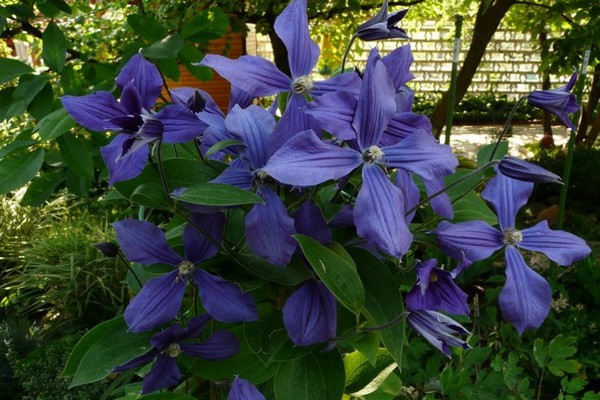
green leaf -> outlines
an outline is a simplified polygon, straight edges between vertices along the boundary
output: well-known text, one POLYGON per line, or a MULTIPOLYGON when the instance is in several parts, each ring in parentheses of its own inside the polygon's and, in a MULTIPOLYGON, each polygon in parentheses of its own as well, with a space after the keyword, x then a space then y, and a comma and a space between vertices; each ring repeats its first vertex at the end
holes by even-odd
POLYGON ((72 129, 76 124, 64 107, 52 112, 39 121, 35 128, 36 131, 39 131, 40 138, 45 141, 54 139, 64 134, 72 129))
POLYGON ((198 399, 195 397, 184 393, 164 392, 162 393, 158 393, 146 395, 138 398, 141 400, 194 400, 198 399))
POLYGON ((27 110, 31 115, 34 119, 39 120, 43 118, 47 115, 53 110, 54 102, 54 95, 52 85, 48 82, 40 91, 30 103, 27 110))
POLYGON ((52 4, 53 6, 67 14, 71 14, 72 12, 71 8, 67 2, 63 0, 48 0, 47 2, 52 4))
POLYGON ((146 183, 137 187, 131 196, 130 201, 139 205, 151 208, 168 210, 172 207, 169 202, 169 198, 165 195, 164 191, 161 185, 156 183, 146 183))
POLYGON ((22 75, 27 74, 33 72, 32 68, 20 61, 15 59, 9 58, 0 58, 0 85, 10 81, 22 75))
POLYGON ((64 134, 56 138, 56 140, 59 146, 61 154, 65 161, 72 171, 83 178, 91 181, 94 177, 94 163, 90 151, 86 148, 81 140, 75 136, 69 133, 70 134, 64 134))
POLYGON ((540 368, 544 368, 546 363, 547 356, 547 352, 543 339, 539 338, 538 338, 534 340, 533 347, 533 352, 534 358, 537 364, 540 368))
POLYGON ((92 181, 76 173, 72 169, 68 169, 66 177, 66 186, 69 192, 77 196, 82 197, 87 195, 92 188, 92 181))
POLYGON ((288 362, 282 363, 275 376, 274 383, 274 389, 276 400, 339 400, 343 397, 345 379, 343 362, 338 350, 335 349, 327 352, 313 352, 305 356, 288 362))
POLYGON ((161 59, 176 58, 178 53, 184 42, 184 38, 176 32, 156 42, 142 50, 142 54, 147 57, 152 58, 161 59))
MULTIPOLYGON (((389 270, 376 257, 364 250, 350 247, 349 252, 356 263, 358 272, 363 284, 366 293, 364 314, 371 325, 383 325, 393 320, 404 312, 403 301, 399 288, 389 270)), ((387 328, 379 331, 382 341, 400 368, 401 368, 405 337, 405 322, 402 321, 387 328)))
POLYGON ((55 22, 50 22, 44 31, 42 37, 43 44, 42 55, 44 62, 50 69, 59 73, 63 70, 66 59, 68 43, 64 34, 55 22))
POLYGON ((375 332, 363 332, 358 335, 350 340, 349 341, 351 346, 355 348, 359 352, 374 366, 379 352, 380 338, 379 334, 375 332))
MULTIPOLYGON (((477 163, 478 167, 482 167, 484 165, 489 162, 496 143, 491 143, 480 148, 477 154, 477 163)), ((502 159, 508 152, 508 141, 502 140, 498 145, 494 155, 493 159, 502 159)))
POLYGON ((374 365, 360 353, 356 351, 345 356, 344 361, 346 380, 346 387, 345 392, 353 395, 354 397, 363 396, 373 392, 378 389, 379 385, 390 375, 397 366, 393 359, 387 350, 383 349, 379 349, 374 365))
POLYGON ((63 182, 66 178, 66 172, 63 168, 52 172, 45 173, 40 176, 33 179, 22 199, 22 203, 26 205, 38 207, 42 205, 55 191, 57 186, 63 182))
POLYGON ((151 16, 136 14, 131 14, 127 16, 127 22, 134 32, 141 36, 144 39, 150 42, 156 42, 166 37, 168 33, 167 29, 157 20, 151 16))
POLYGON ((566 377, 561 380, 561 385, 566 393, 574 394, 582 390, 586 386, 588 382, 584 378, 580 377, 575 377, 571 380, 569 380, 566 377))
POLYGON ((42 166, 44 159, 44 149, 37 149, 36 151, 32 152, 4 158, 0 161, 0 193, 3 194, 21 187, 34 178, 42 166))
POLYGON ((185 63, 186 69, 197 79, 203 81, 208 81, 212 80, 213 75, 212 74, 212 70, 209 68, 204 66, 194 65, 193 65, 189 63, 185 63))
POLYGON ((0 100, 1 105, 0 108, 0 120, 11 118, 18 115, 24 114, 32 101, 44 88, 48 80, 48 75, 44 75, 30 76, 22 76, 19 85, 10 93, 10 97, 6 99, 8 103, 4 103, 0 100))
POLYGON ((155 63, 163 75, 175 81, 179 80, 181 72, 180 73, 179 65, 176 59, 172 58, 165 58, 163 59, 155 59, 155 63))
POLYGON ((475 347, 465 351, 465 355, 463 361, 463 367, 468 368, 475 365, 482 364, 490 356, 491 352, 491 348, 487 347, 475 347))
POLYGON ((346 260, 308 236, 298 234, 293 236, 299 244, 304 254, 319 277, 340 303, 355 314, 359 314, 363 306, 365 299, 365 294, 363 286, 354 266, 348 263, 346 260))
POLYGON ((232 146, 241 145, 245 144, 243 142, 233 139, 229 139, 227 140, 219 141, 209 148, 205 155, 205 157, 209 158, 209 157, 226 148, 232 146))
POLYGON ((171 196, 178 200, 188 202, 193 204, 209 206, 232 206, 236 205, 265 203, 260 197, 251 192, 230 185, 213 183, 202 184, 191 186, 177 196, 171 196))
POLYGON ((269 282, 274 282, 286 286, 295 286, 309 278, 310 274, 308 270, 304 264, 295 258, 284 268, 270 264, 266 260, 249 253, 244 253, 240 254, 234 254, 231 256, 234 261, 250 273, 269 282))
POLYGON ((0 149, 0 159, 1 159, 7 156, 15 151, 24 147, 28 147, 38 142, 34 141, 36 140, 26 139, 24 140, 16 140, 8 144, 0 149))
POLYGON ((209 8, 211 9, 202 10, 185 24, 182 29, 182 36, 190 41, 199 42, 207 42, 212 39, 217 39, 223 36, 227 31, 229 24, 228 16, 219 8, 209 8))
POLYGON ((478 194, 473 191, 471 191, 454 203, 454 223, 462 222, 472 220, 481 220, 486 222, 491 225, 497 224, 498 222, 496 214, 489 208, 487 204, 478 194))
POLYGON ((149 332, 136 334, 130 333, 121 315, 114 319, 101 323, 87 332, 74 348, 63 373, 64 376, 74 375, 69 388, 97 381, 106 377, 114 367, 145 353, 151 349, 150 338, 155 332, 149 332))

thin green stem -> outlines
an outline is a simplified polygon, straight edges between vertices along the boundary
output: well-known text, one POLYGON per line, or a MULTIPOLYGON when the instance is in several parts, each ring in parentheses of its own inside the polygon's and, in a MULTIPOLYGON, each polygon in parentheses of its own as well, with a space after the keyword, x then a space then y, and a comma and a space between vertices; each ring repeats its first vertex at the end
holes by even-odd
POLYGON ((492 161, 498 148, 501 141, 508 131, 510 127, 510 125, 519 106, 528 96, 521 96, 517 101, 515 105, 511 111, 499 136, 493 149, 488 161, 492 161))
POLYGON ((432 199, 444 193, 450 189, 462 183, 472 177, 480 173, 486 169, 498 163, 498 160, 490 160, 489 162, 467 174, 461 177, 455 181, 446 186, 442 189, 429 196, 407 211, 406 210, 405 215, 408 215, 420 207, 428 202, 432 199))
POLYGON ((117 256, 126 266, 129 271, 133 276, 140 288, 144 285, 142 283, 141 281, 134 270, 131 267, 130 263, 119 253, 118 252, 117 256))
POLYGON ((562 178, 563 182, 560 193, 559 204, 559 208, 557 218, 557 228, 561 230, 564 222, 564 216, 566 204, 567 195, 569 186, 570 178, 574 156, 574 152, 576 137, 576 131, 568 128, 569 134, 569 139, 567 149, 567 156, 565 162, 563 174, 562 178))
POLYGON ((373 332, 382 330, 390 327, 407 318, 409 314, 408 312, 402 312, 402 313, 391 320, 381 325, 375 326, 364 327, 358 328, 359 333, 360 332, 373 332))
POLYGON ((163 190, 168 201, 170 206, 174 208, 174 204, 172 199, 170 196, 171 191, 170 191, 163 163, 161 150, 162 144, 162 140, 159 140, 156 146, 156 153, 158 170, 161 183, 163 190))
POLYGON ((536 399, 539 400, 541 399, 542 386, 544 375, 544 369, 542 369, 538 385, 537 394, 536 399))
POLYGON ((342 58, 341 69, 341 73, 344 73, 346 61, 352 45, 356 38, 358 37, 356 33, 354 34, 353 34, 346 48, 342 58))

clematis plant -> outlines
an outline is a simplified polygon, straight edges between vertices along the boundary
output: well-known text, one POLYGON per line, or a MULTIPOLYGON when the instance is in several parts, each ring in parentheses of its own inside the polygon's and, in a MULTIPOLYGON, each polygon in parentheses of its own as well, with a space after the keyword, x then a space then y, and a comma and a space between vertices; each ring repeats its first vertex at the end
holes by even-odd
MULTIPOLYGON (((503 315, 520 332, 541 326, 549 312, 552 292, 548 282, 525 263, 520 251, 540 251, 561 265, 570 265, 591 252, 584 240, 563 231, 550 230, 546 222, 522 229, 516 212, 525 205, 535 183, 559 182, 561 178, 527 162, 505 155, 499 145, 482 149, 479 169, 462 170, 451 148, 436 141, 428 118, 413 111, 411 45, 403 45, 385 55, 373 47, 362 70, 342 73, 320 83, 310 78, 320 50, 310 38, 305 0, 292 0, 275 20, 275 31, 288 50, 289 74, 258 56, 243 56, 236 60, 209 54, 199 63, 215 70, 233 85, 228 110, 221 110, 208 92, 196 88, 164 89, 158 67, 138 53, 126 63, 116 79, 117 97, 108 92, 62 97, 63 105, 76 121, 89 130, 118 133, 102 151, 113 192, 108 198, 128 198, 135 212, 128 218, 113 223, 117 244, 97 243, 99 251, 124 263, 128 273, 122 314, 90 330, 78 345, 70 362, 75 384, 102 379, 111 372, 119 374, 113 386, 166 398, 226 398, 232 400, 338 399, 376 394, 392 399, 380 385, 398 383, 409 365, 416 365, 411 349, 433 366, 438 352, 451 359, 476 345, 469 335, 474 286, 479 285, 463 277, 491 257, 505 267, 506 282, 498 298, 503 315), (255 98, 278 96, 267 109, 255 98), (465 188, 475 180, 485 187, 481 193, 465 188), (414 344, 423 339, 433 346, 428 350, 414 344)), ((408 37, 397 25, 407 11, 388 12, 386 0, 377 15, 360 25, 353 37, 363 40, 408 37)), ((565 98, 566 89, 553 94, 533 93, 528 100, 546 107, 553 95, 565 98)))

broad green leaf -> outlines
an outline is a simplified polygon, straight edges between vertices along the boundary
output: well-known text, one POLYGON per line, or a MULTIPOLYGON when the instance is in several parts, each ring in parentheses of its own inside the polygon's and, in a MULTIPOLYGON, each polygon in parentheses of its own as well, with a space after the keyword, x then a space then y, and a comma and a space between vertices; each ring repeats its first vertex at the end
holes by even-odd
POLYGON ((345 393, 351 393, 355 396, 362 396, 374 392, 378 387, 397 366, 393 359, 387 350, 383 349, 378 349, 377 356, 374 364, 369 361, 364 355, 357 351, 348 354, 344 357, 344 361, 346 381, 345 393))
POLYGON ((354 266, 348 263, 346 260, 308 236, 298 234, 293 236, 298 242, 304 254, 319 277, 340 303, 355 314, 359 314, 363 306, 365 299, 365 294, 363 286, 354 266))
POLYGON ((176 58, 179 51, 184 42, 184 38, 176 32, 156 42, 142 50, 142 54, 147 57, 159 59, 176 58))
POLYGON ((50 22, 44 31, 42 37, 43 44, 42 55, 44 62, 50 69, 59 73, 63 70, 66 59, 68 43, 64 34, 58 25, 54 22, 50 22))
POLYGON ((209 148, 205 155, 207 158, 228 147, 233 146, 239 145, 243 145, 243 142, 233 139, 229 139, 227 140, 219 141, 209 148))
POLYGON ((26 205, 40 207, 55 191, 57 186, 63 182, 66 178, 66 172, 63 168, 52 172, 45 173, 33 179, 22 199, 22 203, 26 205))
POLYGON ((52 112, 39 121, 35 128, 36 131, 39 131, 40 138, 43 140, 52 140, 62 135, 72 129, 76 124, 65 109, 61 108, 52 112))
POLYGON ((72 12, 71 8, 68 3, 64 0, 48 0, 47 2, 52 4, 52 5, 65 13, 69 14, 72 12))
POLYGON ((8 144, 0 149, 0 159, 1 159, 7 156, 15 151, 24 147, 28 147, 36 143, 38 143, 34 140, 29 139, 26 139, 22 140, 16 140, 8 144))
MULTIPOLYGON (((370 325, 378 326, 390 322, 404 312, 403 301, 399 288, 389 270, 376 257, 364 250, 350 247, 349 252, 356 263, 358 272, 363 284, 366 293, 365 302, 365 314, 370 325)), ((401 369, 405 337, 405 322, 402 321, 379 331, 383 343, 401 369)))
POLYGON ((540 368, 544 368, 546 363, 547 357, 547 350, 543 340, 544 339, 538 338, 534 340, 533 347, 533 352, 534 358, 537 364, 540 368))
POLYGON ((206 42, 212 39, 217 39, 223 36, 227 31, 229 24, 228 18, 222 10, 218 8, 209 8, 211 9, 202 10, 185 24, 182 29, 182 36, 190 41, 199 42, 206 42))
POLYGON ((175 81, 179 80, 181 72, 179 68, 179 64, 175 58, 163 58, 159 59, 157 58, 154 60, 157 66, 164 76, 175 81))
POLYGON ((130 201, 139 205, 151 208, 168 210, 172 207, 169 202, 169 198, 165 195, 164 191, 161 185, 156 183, 146 183, 137 187, 131 196, 130 201))
POLYGON ((40 75, 32 76, 30 75, 21 77, 19 84, 11 93, 9 98, 6 99, 7 104, 0 100, 0 120, 5 119, 9 119, 18 115, 24 114, 32 101, 44 88, 48 80, 48 75, 40 75))
POLYGON ((253 193, 230 185, 214 183, 205 183, 197 185, 190 186, 181 193, 172 197, 178 200, 188 202, 193 204, 209 206, 233 206, 237 205, 265 203, 260 197, 253 193))
MULTIPOLYGON (((489 162, 495 147, 496 147, 496 143, 491 143, 480 148, 477 154, 477 161, 478 167, 482 166, 489 162)), ((502 159, 508 152, 508 141, 504 140, 499 142, 494 154, 493 159, 502 159)))
POLYGON ((27 74, 33 72, 32 68, 24 63, 18 60, 10 58, 0 58, 0 84, 3 84, 12 80, 22 75, 27 74))
POLYGON ((462 222, 472 220, 481 220, 486 222, 491 225, 497 224, 498 222, 496 214, 490 209, 485 201, 473 191, 471 191, 454 203, 454 222, 462 222))
POLYGON ((233 254, 232 259, 238 264, 253 275, 268 281, 277 283, 286 286, 295 286, 309 278, 310 274, 308 270, 304 264, 295 258, 284 268, 270 264, 267 261, 252 254, 245 253, 241 254, 233 254))
POLYGON ((36 176, 42 165, 44 160, 44 149, 37 149, 36 151, 7 157, 0 160, 0 193, 5 193, 19 188, 24 185, 36 176))
POLYGON ((30 103, 27 110, 35 120, 39 120, 43 118, 47 115, 52 112, 54 105, 54 95, 52 85, 48 82, 43 87, 40 91, 30 103))
POLYGON ((92 330, 88 331, 75 347, 68 362, 63 375, 68 376, 76 364, 76 370, 71 381, 70 388, 80 385, 97 381, 107 377, 113 368, 149 351, 152 347, 150 343, 150 338, 155 332, 149 332, 136 334, 129 332, 122 316, 96 326, 92 330))
POLYGON ((339 351, 335 349, 327 352, 315 351, 304 356, 281 364, 274 379, 274 392, 277 400, 341 400, 344 390, 344 365, 339 351))
POLYGON ((59 146, 61 154, 70 169, 78 175, 88 180, 92 180, 94 176, 94 164, 89 150, 84 145, 80 139, 70 133, 68 134, 64 134, 56 138, 56 140, 59 146))
POLYGON ((167 36, 168 32, 167 30, 159 21, 152 17, 147 15, 133 14, 127 15, 127 22, 134 32, 141 36, 144 39, 150 42, 157 42, 167 36))
POLYGON ((69 168, 67 171, 66 180, 66 186, 69 192, 78 196, 82 197, 87 195, 92 188, 92 180, 81 176, 69 168))
POLYGON ((208 81, 212 79, 212 71, 210 68, 202 66, 197 65, 193 65, 190 63, 185 63, 186 69, 197 79, 203 81, 208 81))
POLYGON ((489 347, 475 347, 464 351, 463 366, 466 368, 476 365, 481 364, 488 359, 491 353, 492 349, 489 347))
POLYGON ((380 336, 375 332, 363 332, 356 336, 356 337, 349 340, 350 345, 363 355, 374 367, 379 352, 380 346, 380 336))

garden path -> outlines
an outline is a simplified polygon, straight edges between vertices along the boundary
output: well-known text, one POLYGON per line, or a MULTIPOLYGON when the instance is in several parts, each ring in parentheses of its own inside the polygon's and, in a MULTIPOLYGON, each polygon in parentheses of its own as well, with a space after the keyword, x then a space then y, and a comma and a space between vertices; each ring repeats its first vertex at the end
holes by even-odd
MULTIPOLYGON (((478 150, 481 146, 495 142, 498 135, 502 129, 501 125, 491 126, 485 125, 481 126, 475 125, 464 125, 460 126, 454 126, 451 135, 451 143, 457 155, 463 155, 474 160, 478 150)), ((526 125, 517 125, 513 126, 511 135, 508 139, 509 143, 509 154, 516 157, 523 158, 533 157, 533 153, 526 148, 525 145, 534 143, 538 143, 543 136, 543 130, 541 124, 528 124, 526 125)), ((553 133, 554 141, 557 146, 566 144, 568 137, 566 129, 561 126, 553 126, 553 133)), ((439 142, 444 143, 444 135, 442 135, 439 142)))

